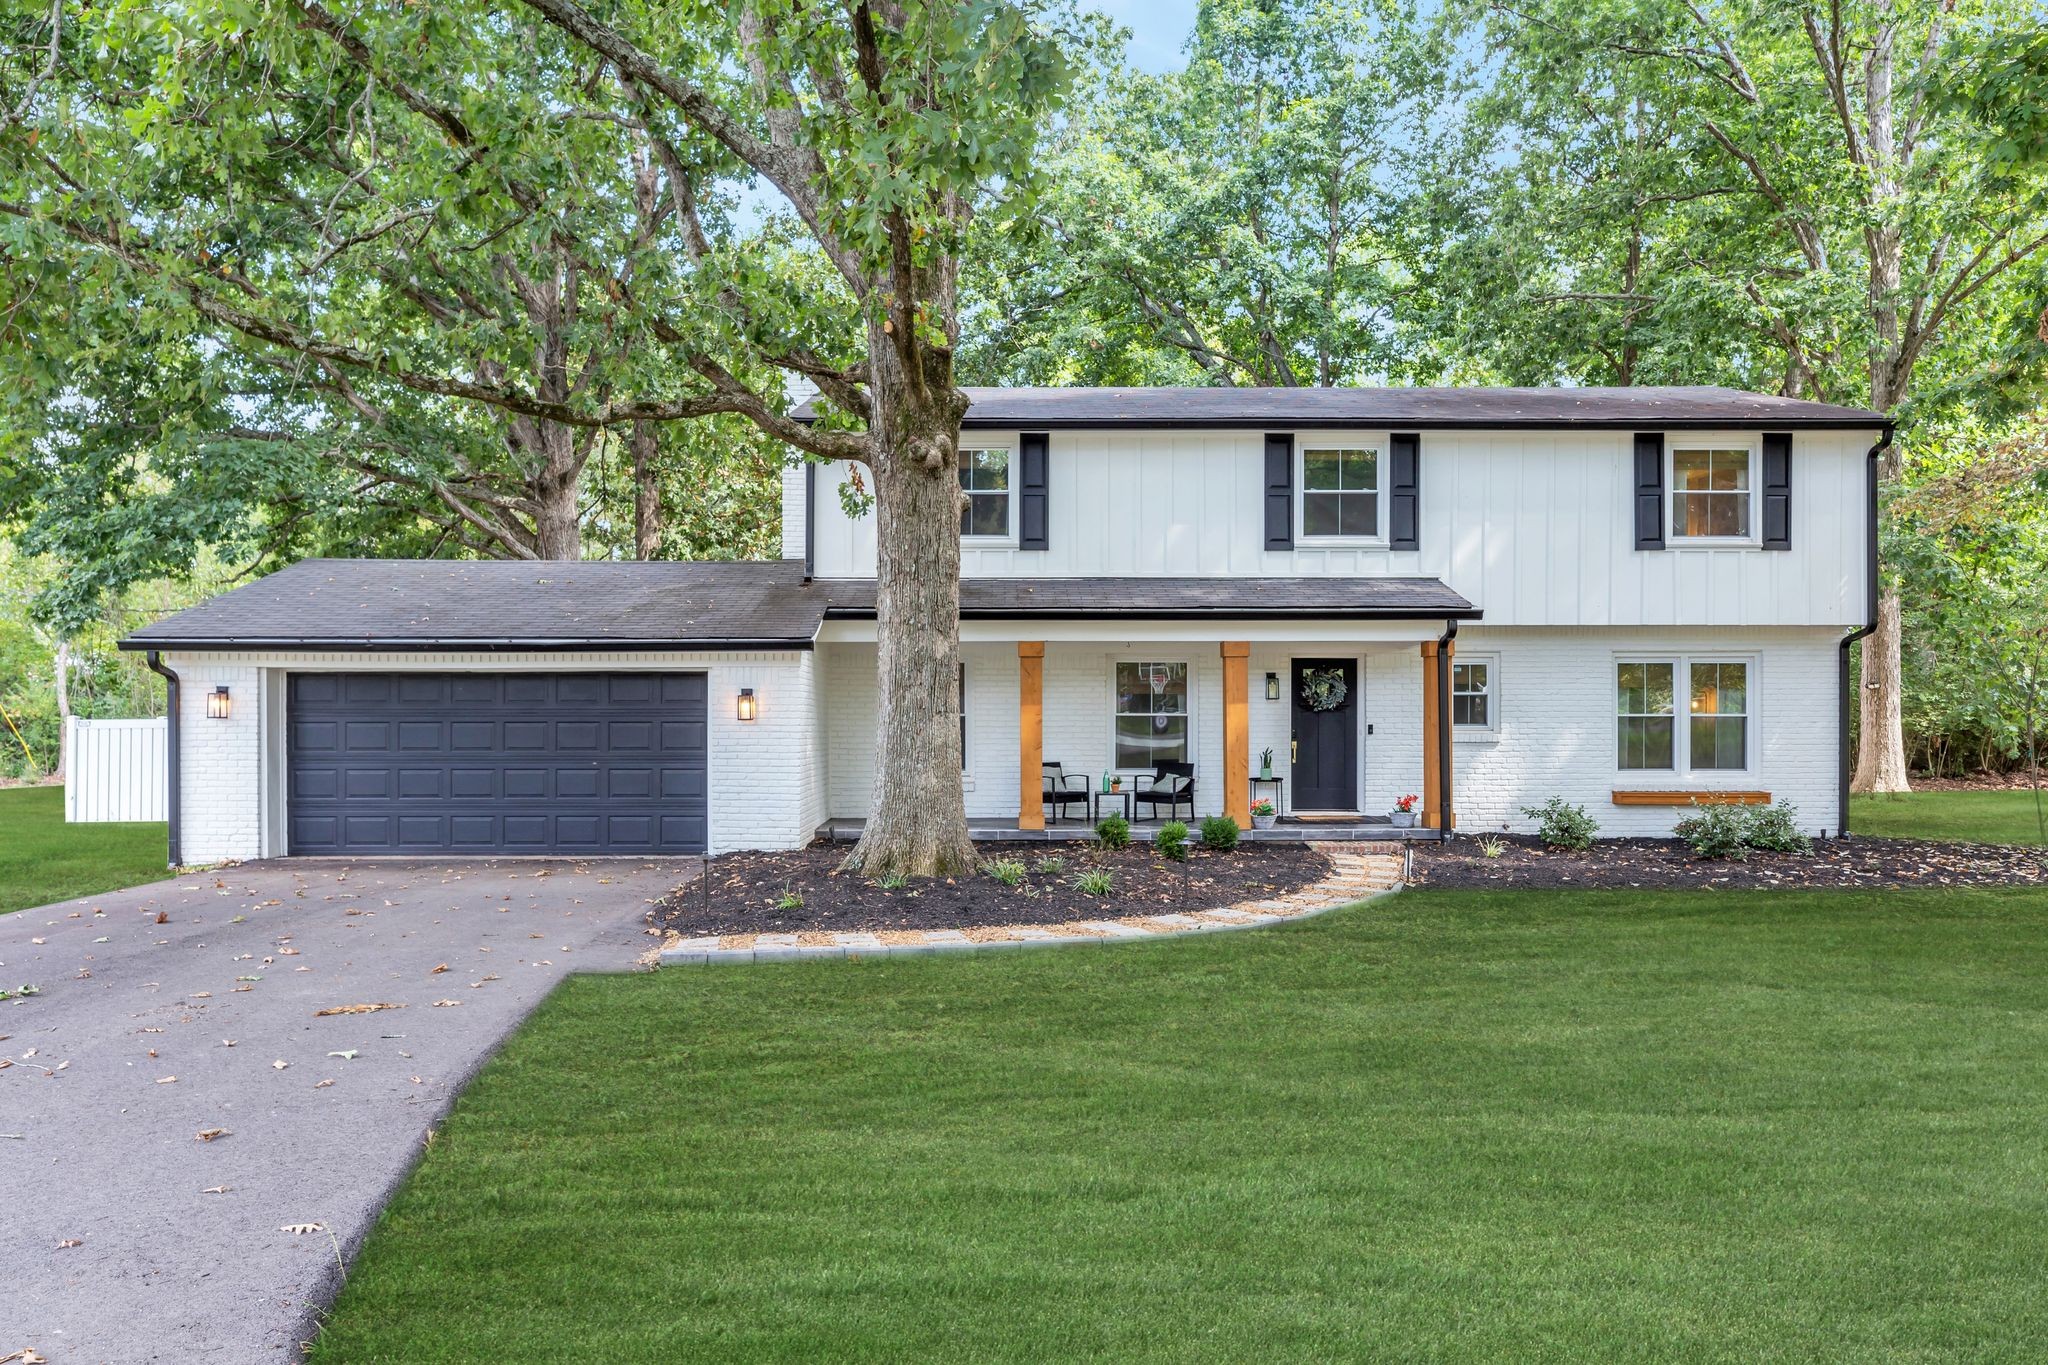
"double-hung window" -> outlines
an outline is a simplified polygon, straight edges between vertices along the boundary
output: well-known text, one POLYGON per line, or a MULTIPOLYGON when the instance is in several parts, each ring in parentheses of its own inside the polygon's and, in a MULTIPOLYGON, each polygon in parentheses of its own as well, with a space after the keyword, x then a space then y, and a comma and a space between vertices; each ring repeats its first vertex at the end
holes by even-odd
POLYGON ((1746 540, 1752 538, 1752 449, 1731 442, 1719 441, 1694 444, 1675 443, 1670 456, 1671 533, 1674 539, 1713 539, 1746 540))
POLYGON ((1189 757, 1189 671, 1186 662, 1117 662, 1114 679, 1114 767, 1119 770, 1151 770, 1162 761, 1187 762, 1189 757))
POLYGON ((1665 659, 1623 660, 1616 664, 1617 767, 1622 770, 1705 773, 1748 769, 1751 736, 1750 683, 1753 665, 1750 661, 1679 656, 1665 659), (1685 724, 1679 724, 1682 705, 1685 724))
POLYGON ((1451 684, 1452 719, 1455 729, 1473 733, 1493 730, 1496 724, 1495 687, 1497 668, 1492 657, 1479 657, 1453 661, 1451 684))
POLYGON ((1301 534, 1304 539, 1377 539, 1380 535, 1379 476, 1382 450, 1378 440, 1305 437, 1301 449, 1301 534))
POLYGON ((961 447, 958 460, 959 480, 966 499, 961 514, 961 535, 970 537, 1003 538, 1010 536, 1012 526, 1011 453, 1008 449, 961 447))

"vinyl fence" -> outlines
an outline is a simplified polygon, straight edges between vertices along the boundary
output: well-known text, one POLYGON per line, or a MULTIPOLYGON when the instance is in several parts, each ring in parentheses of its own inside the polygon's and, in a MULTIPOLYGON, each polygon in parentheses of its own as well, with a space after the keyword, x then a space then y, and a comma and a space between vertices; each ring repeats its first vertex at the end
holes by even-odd
POLYGON ((89 719, 73 717, 67 721, 70 755, 65 792, 65 820, 76 823, 158 821, 167 819, 166 723, 165 719, 89 719))

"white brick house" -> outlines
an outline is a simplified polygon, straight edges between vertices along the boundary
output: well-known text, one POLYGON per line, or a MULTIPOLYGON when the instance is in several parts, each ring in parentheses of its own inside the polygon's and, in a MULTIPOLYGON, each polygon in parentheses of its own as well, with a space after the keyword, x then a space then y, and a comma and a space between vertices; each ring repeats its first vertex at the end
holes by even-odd
MULTIPOLYGON (((1247 816, 1254 796, 1275 801, 1283 817, 1378 825, 1399 796, 1419 793, 1431 827, 1447 803, 1460 831, 1529 827, 1521 809, 1556 795, 1586 806, 1608 834, 1664 834, 1695 800, 1793 801, 1811 831, 1840 828, 1847 640, 1868 626, 1874 590, 1872 460, 1891 430, 1874 412, 1718 390, 976 390, 963 435, 962 787, 971 820, 1010 834, 1111 809, 1167 813, 1098 789, 1191 780, 1194 813, 1247 816), (1045 763, 1087 786, 1090 800, 1046 806, 1045 763)), ((842 495, 843 467, 792 463, 783 482, 782 561, 756 564, 512 564, 310 561, 146 628, 127 640, 177 679, 176 852, 187 862, 307 853, 701 851, 790 846, 857 827, 874 790, 874 518, 842 495)))

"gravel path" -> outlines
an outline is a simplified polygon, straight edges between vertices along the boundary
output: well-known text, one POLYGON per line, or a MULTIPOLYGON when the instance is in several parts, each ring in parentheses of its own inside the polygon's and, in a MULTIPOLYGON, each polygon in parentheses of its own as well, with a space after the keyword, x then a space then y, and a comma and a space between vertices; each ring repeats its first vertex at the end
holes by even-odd
POLYGON ((292 1361, 336 1287, 337 1273, 464 1083, 549 990, 572 970, 628 970, 653 944, 642 921, 649 905, 690 874, 694 859, 660 861, 267 862, 0 917, 0 991, 36 984, 39 994, 1 1001, 0 1106, 0 1357, 31 1347, 52 1363, 206 1361, 208 1365, 292 1361), (316 1017, 316 1011, 375 1002, 404 1008, 316 1017))

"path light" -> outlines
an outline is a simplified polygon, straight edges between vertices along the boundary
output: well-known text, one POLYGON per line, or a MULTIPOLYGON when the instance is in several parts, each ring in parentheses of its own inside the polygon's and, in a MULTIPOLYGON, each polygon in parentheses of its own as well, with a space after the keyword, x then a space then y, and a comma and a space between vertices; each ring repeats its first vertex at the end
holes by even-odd
POLYGON ((1277 672, 1268 671, 1265 676, 1265 691, 1266 699, 1270 701, 1277 701, 1280 696, 1280 686, 1277 672))
POLYGON ((207 697, 207 717, 215 719, 224 719, 229 717, 231 712, 231 699, 229 687, 224 684, 216 687, 207 697))
POLYGON ((743 688, 739 690, 737 701, 737 713, 739 721, 751 723, 757 719, 757 703, 753 688, 743 688))

